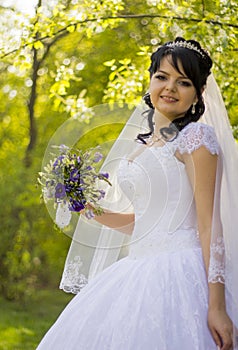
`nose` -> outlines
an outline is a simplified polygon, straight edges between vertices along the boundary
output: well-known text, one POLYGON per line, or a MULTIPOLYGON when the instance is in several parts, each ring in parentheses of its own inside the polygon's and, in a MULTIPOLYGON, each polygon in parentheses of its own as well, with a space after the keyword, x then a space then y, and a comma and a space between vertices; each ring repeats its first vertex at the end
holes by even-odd
POLYGON ((172 79, 168 79, 167 82, 166 87, 165 87, 167 91, 174 91, 172 92, 176 91, 176 82, 172 79))

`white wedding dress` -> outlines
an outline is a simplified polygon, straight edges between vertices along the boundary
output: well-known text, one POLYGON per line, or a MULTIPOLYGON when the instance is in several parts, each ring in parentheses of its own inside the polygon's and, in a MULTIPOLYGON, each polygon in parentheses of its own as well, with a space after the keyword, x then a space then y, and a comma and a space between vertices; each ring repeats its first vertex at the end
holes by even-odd
POLYGON ((75 296, 40 343, 37 350, 188 350, 217 350, 216 345, 209 331, 207 324, 208 294, 207 279, 197 229, 196 213, 193 193, 184 164, 174 156, 177 149, 180 153, 191 152, 204 145, 212 154, 219 154, 219 147, 212 127, 201 123, 191 123, 183 129, 175 140, 160 147, 139 145, 140 151, 134 159, 122 159, 118 174, 118 180, 121 187, 133 203, 136 220, 128 255, 107 268, 88 283, 79 294, 75 296))

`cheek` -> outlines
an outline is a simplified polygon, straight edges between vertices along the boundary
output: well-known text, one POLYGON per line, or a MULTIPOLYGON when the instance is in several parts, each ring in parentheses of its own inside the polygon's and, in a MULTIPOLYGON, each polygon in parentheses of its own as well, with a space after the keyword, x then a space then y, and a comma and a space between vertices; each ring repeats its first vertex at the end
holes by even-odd
POLYGON ((160 94, 161 88, 161 84, 160 84, 157 82, 151 82, 149 89, 149 91, 152 99, 154 96, 154 98, 156 97, 160 94))
POLYGON ((149 89, 149 90, 153 91, 151 90, 155 91, 161 89, 161 87, 163 84, 160 80, 153 78, 152 78, 150 82, 149 89))
POLYGON ((184 93, 184 103, 190 107, 193 103, 197 101, 196 94, 197 93, 193 93, 189 92, 191 93, 184 93))
POLYGON ((150 90, 150 97, 152 104, 156 104, 158 101, 158 97, 159 95, 157 90, 152 90, 154 89, 150 90))
POLYGON ((151 95, 154 94, 155 88, 155 84, 152 82, 151 82, 149 87, 149 91, 151 95))

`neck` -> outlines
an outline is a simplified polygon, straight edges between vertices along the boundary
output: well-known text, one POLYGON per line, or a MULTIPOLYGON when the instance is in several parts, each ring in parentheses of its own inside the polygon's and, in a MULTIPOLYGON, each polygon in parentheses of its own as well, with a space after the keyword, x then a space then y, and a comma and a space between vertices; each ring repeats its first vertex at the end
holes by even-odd
POLYGON ((180 115, 176 117, 172 118, 167 117, 157 110, 155 110, 154 117, 154 121, 155 125, 154 126, 154 134, 156 135, 160 135, 160 129, 165 127, 169 127, 169 126, 173 120, 174 120, 183 116, 184 115, 180 115))
POLYGON ((155 122, 154 129, 154 133, 155 135, 159 135, 160 133, 160 129, 164 127, 168 127, 173 120, 170 119, 161 113, 159 111, 155 110, 154 117, 154 124, 155 122))

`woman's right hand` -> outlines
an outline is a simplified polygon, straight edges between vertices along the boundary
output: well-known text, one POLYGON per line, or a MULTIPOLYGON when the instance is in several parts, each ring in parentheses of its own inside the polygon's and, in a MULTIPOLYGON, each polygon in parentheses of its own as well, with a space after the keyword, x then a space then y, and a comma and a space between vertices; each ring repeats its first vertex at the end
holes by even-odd
POLYGON ((233 348, 233 340, 232 342, 233 337, 232 332, 233 334, 233 325, 231 320, 227 314, 225 309, 224 308, 220 309, 213 309, 209 308, 208 315, 208 325, 214 340, 220 350, 232 350, 233 348))

